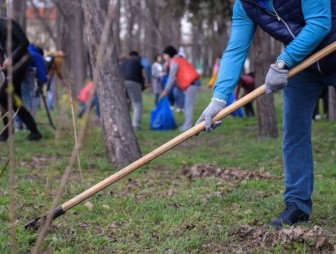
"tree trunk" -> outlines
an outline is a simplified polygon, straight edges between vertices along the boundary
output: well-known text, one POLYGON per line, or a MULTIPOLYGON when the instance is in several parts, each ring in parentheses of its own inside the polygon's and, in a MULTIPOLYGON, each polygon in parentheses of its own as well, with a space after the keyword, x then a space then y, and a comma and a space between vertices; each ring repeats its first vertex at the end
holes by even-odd
POLYGON ((16 20, 20 25, 25 32, 26 29, 26 14, 25 16, 27 4, 27 0, 13 0, 13 16, 14 20, 16 20))
POLYGON ((127 2, 125 2, 126 7, 128 11, 126 12, 128 13, 127 18, 127 32, 126 43, 127 49, 126 47, 125 52, 129 53, 132 50, 134 50, 134 34, 135 16, 136 14, 132 3, 130 0, 127 2))
POLYGON ((94 74, 94 80, 97 80, 97 92, 99 99, 99 104, 101 111, 101 117, 108 156, 110 161, 113 165, 123 166, 127 165, 140 157, 141 155, 139 146, 133 130, 126 100, 126 93, 122 77, 119 68, 116 47, 113 38, 111 26, 107 34, 103 34, 104 25, 107 20, 107 12, 108 0, 81 0, 84 16, 84 32, 87 38, 89 52, 91 61, 93 68, 100 67, 96 70, 97 78, 94 74), (107 37, 107 44, 104 50, 105 54, 103 59, 97 59, 97 55, 100 42, 103 40, 102 35, 107 37))
POLYGON ((329 104, 328 109, 329 120, 333 122, 336 122, 336 95, 335 91, 336 87, 329 87, 329 104))
MULTIPOLYGON (((270 63, 274 62, 274 57, 270 54, 271 50, 271 41, 269 36, 264 32, 258 28, 255 35, 252 52, 252 57, 251 61, 253 66, 255 66, 255 81, 257 86, 264 84, 266 74, 269 68, 270 63)), ((270 137, 275 139, 278 135, 277 124, 274 103, 274 99, 273 95, 265 95, 257 98, 257 105, 259 128, 259 139, 264 139, 270 137)))
POLYGON ((7 1, 5 0, 0 0, 0 16, 3 17, 7 17, 7 1))
POLYGON ((121 47, 120 32, 120 25, 121 7, 121 0, 116 0, 114 3, 114 9, 112 22, 113 32, 116 36, 114 36, 118 54, 121 54, 121 47))
POLYGON ((160 50, 156 48, 157 42, 157 38, 154 25, 153 22, 155 20, 156 14, 155 2, 153 2, 145 1, 145 8, 144 13, 147 17, 147 19, 143 18, 144 22, 144 28, 145 32, 144 45, 143 44, 144 49, 142 53, 150 62, 153 62, 154 60, 155 55, 160 52, 160 50))
POLYGON ((86 48, 84 44, 83 33, 83 14, 80 5, 79 0, 75 0, 70 2, 66 1, 58 1, 58 7, 61 18, 59 19, 62 24, 61 26, 58 26, 58 32, 60 32, 57 37, 61 38, 61 42, 58 42, 60 47, 58 48, 64 49, 66 56, 64 60, 64 66, 63 68, 66 80, 70 81, 71 91, 74 98, 77 95, 82 87, 87 76, 86 70, 87 64, 86 60, 87 52, 86 48))

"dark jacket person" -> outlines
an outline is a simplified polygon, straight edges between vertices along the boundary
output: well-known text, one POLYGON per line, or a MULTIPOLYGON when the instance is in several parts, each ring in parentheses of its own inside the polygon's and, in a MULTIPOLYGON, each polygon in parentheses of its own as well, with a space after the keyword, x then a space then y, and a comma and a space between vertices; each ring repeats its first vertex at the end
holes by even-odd
POLYGON ((28 52, 29 41, 28 40, 18 23, 13 20, 2 18, 0 18, 0 62, 2 73, 4 74, 5 78, 4 82, 0 83, 0 99, 1 111, 3 118, 4 128, 0 135, 0 141, 6 141, 8 138, 8 127, 7 127, 9 119, 7 115, 8 109, 8 96, 7 92, 8 84, 7 80, 8 68, 12 60, 13 70, 13 84, 14 88, 13 95, 13 108, 31 133, 26 138, 31 141, 41 139, 41 135, 37 128, 35 121, 27 109, 23 105, 21 98, 21 84, 27 70, 27 68, 30 62, 30 56, 28 52), (7 35, 11 36, 12 44, 10 50, 7 46, 7 35), (8 32, 8 22, 11 22, 12 28, 9 35, 8 32), (12 54, 12 59, 8 58, 9 49, 12 54))

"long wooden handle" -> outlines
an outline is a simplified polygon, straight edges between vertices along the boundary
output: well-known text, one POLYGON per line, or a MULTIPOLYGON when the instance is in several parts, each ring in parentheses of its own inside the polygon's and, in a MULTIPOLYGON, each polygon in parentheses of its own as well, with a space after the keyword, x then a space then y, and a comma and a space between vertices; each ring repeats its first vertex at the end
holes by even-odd
MULTIPOLYGON (((202 122, 181 134, 134 162, 112 175, 93 186, 61 205, 61 208, 64 212, 75 206, 108 186, 124 177, 149 162, 176 146, 188 139, 194 136, 203 130, 204 130, 205 126, 204 122, 202 122)), ((261 86, 237 101, 220 111, 213 119, 213 121, 217 121, 223 118, 249 102, 264 94, 265 90, 265 85, 261 86)), ((291 77, 332 52, 336 50, 336 41, 305 60, 294 68, 290 70, 289 77, 291 77)))

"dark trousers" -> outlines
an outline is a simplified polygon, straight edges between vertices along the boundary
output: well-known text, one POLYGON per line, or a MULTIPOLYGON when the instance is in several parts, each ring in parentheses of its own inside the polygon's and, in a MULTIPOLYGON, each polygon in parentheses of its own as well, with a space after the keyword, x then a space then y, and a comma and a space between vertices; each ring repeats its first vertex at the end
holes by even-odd
MULTIPOLYGON (((15 112, 18 110, 18 115, 23 122, 32 133, 37 130, 36 124, 32 116, 28 110, 24 106, 21 97, 21 84, 25 76, 30 59, 28 59, 17 68, 13 74, 13 83, 14 89, 12 99, 13 97, 13 108, 15 112)), ((0 90, 0 99, 1 111, 4 116, 8 111, 8 96, 7 92, 8 84, 6 80, 0 90)), ((8 123, 9 119, 7 116, 3 118, 3 123, 5 127, 8 123)), ((8 131, 7 128, 4 131, 4 133, 8 131)))
POLYGON ((250 117, 251 117, 255 116, 252 102, 248 103, 244 106, 245 116, 250 117))

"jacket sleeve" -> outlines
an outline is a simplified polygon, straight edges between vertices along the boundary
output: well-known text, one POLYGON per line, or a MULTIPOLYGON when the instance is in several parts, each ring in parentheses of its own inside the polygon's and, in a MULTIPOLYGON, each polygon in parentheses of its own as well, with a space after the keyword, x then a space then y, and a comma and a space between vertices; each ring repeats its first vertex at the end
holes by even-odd
POLYGON ((157 65, 158 64, 154 63, 151 68, 152 77, 157 78, 161 77, 160 76, 159 70, 157 65))
POLYGON ((168 77, 167 83, 166 84, 165 89, 168 93, 171 90, 175 83, 176 77, 178 70, 179 67, 177 62, 175 62, 171 61, 168 77))
POLYGON ((216 82, 213 93, 213 97, 224 101, 228 101, 228 99, 233 92, 239 80, 242 68, 245 60, 248 54, 249 49, 255 32, 256 27, 254 23, 247 15, 245 11, 242 6, 241 2, 237 0, 235 3, 233 10, 232 24, 231 33, 228 45, 220 61, 218 76, 216 82))
POLYGON ((29 42, 24 32, 17 22, 13 20, 8 20, 12 22, 12 32, 13 44, 16 45, 15 48, 13 48, 12 56, 13 60, 14 63, 19 61, 27 52, 27 49, 29 45, 29 42))
POLYGON ((302 2, 302 9, 304 17, 306 24, 301 31, 291 43, 286 46, 283 52, 276 58, 285 61, 286 65, 291 68, 306 58, 320 43, 326 35, 330 32, 331 26, 331 0, 306 0, 302 2))
POLYGON ((147 60, 148 59, 146 59, 142 57, 141 58, 141 64, 144 70, 146 79, 146 82, 149 83, 151 82, 151 66, 147 60))
POLYGON ((37 79, 41 82, 44 83, 48 81, 47 74, 47 72, 43 57, 39 54, 35 52, 31 52, 30 50, 30 55, 31 53, 33 63, 36 68, 37 75, 37 79))

